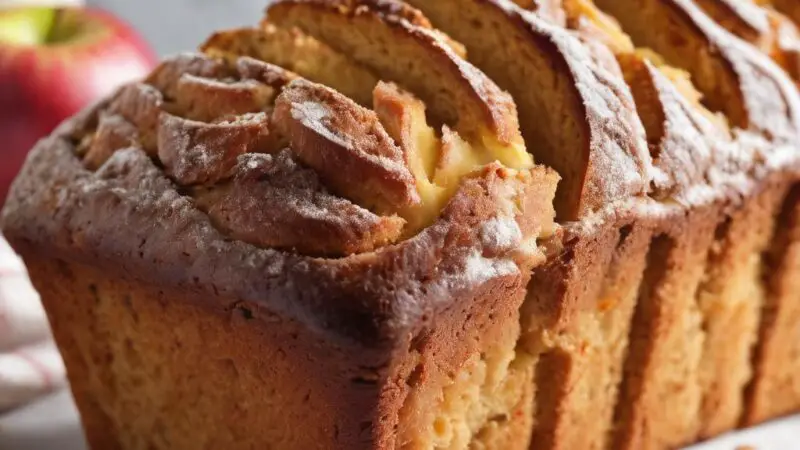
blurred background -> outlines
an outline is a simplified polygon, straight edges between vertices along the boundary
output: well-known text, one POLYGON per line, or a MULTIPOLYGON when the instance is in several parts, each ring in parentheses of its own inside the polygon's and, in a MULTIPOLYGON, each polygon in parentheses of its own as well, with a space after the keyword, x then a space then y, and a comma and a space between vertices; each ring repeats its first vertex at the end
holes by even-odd
POLYGON ((101 7, 112 11, 132 24, 151 44, 158 54, 162 56, 193 49, 207 37, 210 32, 217 29, 258 23, 268 0, 140 0, 136 1, 126 0, 88 0, 87 4, 101 7))

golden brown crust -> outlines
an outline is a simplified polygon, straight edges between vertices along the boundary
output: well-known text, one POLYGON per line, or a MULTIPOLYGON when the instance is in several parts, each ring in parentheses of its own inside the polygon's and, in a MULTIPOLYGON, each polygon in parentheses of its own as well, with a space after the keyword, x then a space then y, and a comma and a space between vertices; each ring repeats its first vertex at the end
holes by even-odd
POLYGON ((717 22, 725 28, 746 41, 759 44, 766 34, 771 33, 767 11, 749 0, 740 1, 732 0, 695 0, 695 3, 717 22))
POLYGON ((719 164, 726 147, 730 145, 730 137, 726 130, 711 120, 687 100, 671 81, 649 61, 634 53, 617 55, 636 102, 638 112, 645 126, 656 171, 653 178, 653 184, 656 189, 652 196, 659 198, 677 196, 707 182, 707 177, 714 164, 719 164))
MULTIPOLYGON (((400 16, 390 13, 391 8, 377 6, 371 1, 319 0, 285 0, 272 4, 268 9, 268 20, 283 27, 296 26, 333 46, 338 50, 371 69, 387 80, 396 81, 416 94, 426 103, 435 117, 445 123, 454 124, 461 134, 480 143, 479 133, 484 130, 493 133, 502 145, 521 142, 513 100, 487 77, 453 52, 439 37, 428 28, 412 23, 400 16), (386 48, 394 48, 391 54, 386 53, 386 48)), ((382 5, 399 3, 385 0, 382 5)))

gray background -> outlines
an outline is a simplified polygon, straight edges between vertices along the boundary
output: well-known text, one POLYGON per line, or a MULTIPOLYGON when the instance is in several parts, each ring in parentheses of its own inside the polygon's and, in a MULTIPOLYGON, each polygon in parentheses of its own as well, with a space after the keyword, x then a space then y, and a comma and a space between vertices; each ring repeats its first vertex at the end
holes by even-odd
POLYGON ((88 4, 102 7, 114 12, 135 26, 162 56, 194 49, 215 29, 257 24, 261 19, 267 0, 88 0, 88 4))

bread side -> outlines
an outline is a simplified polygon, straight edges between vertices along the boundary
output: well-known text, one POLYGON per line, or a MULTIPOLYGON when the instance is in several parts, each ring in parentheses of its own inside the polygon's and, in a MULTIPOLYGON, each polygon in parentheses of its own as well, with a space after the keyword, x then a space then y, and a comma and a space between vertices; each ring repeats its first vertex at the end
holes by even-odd
MULTIPOLYGON (((718 167, 725 165, 719 158, 727 153, 729 138, 725 129, 719 127, 719 123, 703 111, 692 94, 692 90, 681 86, 682 79, 671 76, 672 69, 664 66, 656 54, 656 64, 646 60, 650 57, 650 51, 639 54, 629 54, 619 59, 637 101, 637 105, 648 130, 648 137, 653 146, 652 136, 660 136, 662 143, 672 144, 659 148, 673 158, 674 162, 685 161, 672 166, 684 168, 688 157, 702 157, 698 161, 705 162, 706 169, 711 161, 718 167), (663 132, 672 127, 672 139, 663 139, 663 132), (681 138, 689 138, 690 145, 679 145, 681 138), (692 156, 683 154, 681 148, 691 148, 692 156), (649 105, 662 106, 657 109, 642 107, 649 105), (670 82, 675 84, 675 88, 666 88, 670 82), (640 70, 647 66, 651 67, 645 71, 640 70), (674 105, 682 105, 678 110, 674 105), (692 138, 692 132, 698 133, 692 138), (670 154, 670 146, 674 153, 670 154)), ((721 380, 719 384, 711 383, 708 378, 701 380, 700 392, 704 408, 699 417, 704 427, 717 427, 716 432, 722 431, 720 423, 729 429, 736 425, 736 417, 742 410, 734 405, 741 405, 742 389, 748 378, 749 368, 748 357, 750 350, 748 342, 755 340, 755 329, 749 325, 758 320, 761 303, 760 296, 748 296, 747 307, 739 307, 738 313, 733 313, 735 301, 729 301, 724 291, 714 291, 699 299, 704 324, 703 328, 695 327, 694 336, 705 336, 706 342, 722 342, 727 334, 709 324, 725 323, 727 327, 736 327, 741 332, 742 344, 727 343, 707 346, 703 350, 700 367, 694 367, 688 359, 684 361, 693 381, 685 383, 690 385, 697 382, 699 369, 701 379, 708 366, 705 361, 719 360, 716 355, 727 352, 736 352, 739 358, 728 358, 716 376, 721 380), (730 308, 707 309, 707 304, 727 304, 730 308), (722 397, 726 403, 726 414, 717 411, 722 397), (735 320, 731 321, 732 314, 736 314, 735 320)), ((748 285, 758 289, 759 278, 746 268, 725 271, 735 263, 732 258, 722 261, 709 259, 705 283, 710 285, 725 286, 733 285, 745 278, 748 285)), ((746 252, 751 260, 760 261, 760 246, 756 243, 748 244, 742 241, 740 234, 725 228, 722 221, 717 232, 722 234, 720 246, 727 246, 727 250, 717 249, 725 254, 746 252)), ((650 436, 638 441, 643 436, 635 432, 628 436, 629 441, 624 445, 652 445, 659 446, 657 436, 662 427, 674 426, 677 422, 673 421, 673 425, 668 422, 664 425, 645 427, 645 434, 650 436)), ((765 222, 751 231, 755 237, 772 226, 772 218, 767 211, 758 217, 765 222)), ((684 342, 674 340, 672 351, 676 354, 693 354, 687 346, 692 342, 688 340, 684 342)), ((669 409, 669 402, 679 397, 685 403, 686 397, 675 396, 653 402, 651 408, 669 409)), ((658 382, 656 377, 649 382, 648 391, 671 389, 670 384, 658 382)), ((684 421, 685 442, 693 440, 695 431, 690 421, 684 421)), ((635 372, 632 376, 627 376, 621 387, 625 390, 630 383, 639 383, 640 374, 635 372)), ((755 210, 760 210, 760 201, 748 199, 745 203, 755 210)), ((751 220, 739 219, 749 230, 758 221, 755 217, 751 220)), ((762 112, 771 102, 767 101, 755 107, 754 111, 762 112)), ((693 308, 685 308, 681 313, 690 316, 693 308)), ((747 148, 748 144, 740 141, 735 146, 747 148)), ((634 45, 644 42, 634 35, 634 45)), ((787 88, 786 93, 790 98, 796 94, 787 88)), ((632 407, 647 409, 646 403, 632 407)), ((659 158, 655 157, 655 164, 659 168, 659 158)), ((651 40, 657 32, 650 32, 651 40)), ((676 179, 674 173, 669 179, 676 179)), ((680 434, 673 428, 673 433, 680 434)), ((702 100, 698 95, 697 100, 702 100)), ((664 338, 654 337, 659 340, 664 338)))
POLYGON ((786 197, 781 207, 772 241, 764 254, 762 275, 764 280, 764 306, 759 327, 758 342, 755 347, 752 360, 754 375, 745 394, 746 409, 741 424, 747 426, 795 412, 800 404, 797 373, 798 367, 796 329, 800 313, 796 307, 798 258, 797 250, 798 240, 798 194, 796 185, 786 197))
MULTIPOLYGON (((543 354, 537 371, 543 375, 536 390, 548 392, 546 398, 536 399, 542 415, 534 432, 534 447, 539 448, 603 448, 611 442, 611 435, 616 427, 614 414, 623 380, 623 367, 628 345, 633 309, 638 299, 638 281, 646 264, 647 244, 659 230, 684 223, 686 219, 669 214, 653 222, 634 216, 612 217, 597 230, 586 232, 576 231, 569 249, 568 271, 549 265, 536 271, 532 285, 545 292, 536 293, 526 302, 523 320, 540 321, 557 310, 556 331, 549 331, 546 324, 530 328, 523 338, 528 347, 543 354), (636 244, 623 255, 615 255, 615 248, 628 240, 631 229, 637 229, 636 244), (611 258, 628 268, 627 280, 620 281, 608 265, 611 258), (582 305, 573 316, 562 305, 582 305), (575 429, 592 430, 591 433, 574 433, 575 429)), ((717 151, 729 143, 728 128, 696 102, 692 85, 677 85, 684 79, 669 76, 635 49, 627 36, 589 2, 564 2, 567 26, 576 31, 582 39, 606 43, 620 65, 611 65, 632 91, 638 113, 644 124, 654 166, 652 197, 679 199, 695 186, 703 183, 717 151)), ((692 323, 697 314, 690 308, 674 309, 697 337, 702 333, 692 323)), ((694 388, 675 402, 699 404, 698 390, 694 388)), ((696 358, 684 360, 684 365, 672 368, 677 372, 692 373, 696 358)), ((697 352, 696 337, 692 349, 682 347, 683 342, 675 342, 676 347, 661 351, 666 354, 685 350, 697 352)), ((693 419, 676 417, 666 427, 684 427, 693 419)), ((650 436, 642 440, 643 445, 656 445, 658 437, 650 436)), ((706 242, 699 242, 693 251, 701 255, 706 242)), ((656 358, 654 365, 663 364, 670 356, 656 358)), ((662 340, 663 336, 652 335, 644 339, 662 340)), ((682 275, 667 275, 671 269, 663 268, 666 277, 682 275)))
POLYGON ((699 438, 709 438, 734 429, 745 412, 744 389, 753 377, 751 355, 758 336, 758 329, 765 296, 762 280, 764 269, 763 254, 772 242, 775 227, 781 227, 778 215, 780 204, 786 193, 787 184, 782 182, 775 185, 767 185, 739 207, 717 226, 715 241, 709 251, 707 271, 697 293, 697 301, 702 313, 705 338, 699 372, 699 381, 703 396, 700 414, 701 427, 699 438))

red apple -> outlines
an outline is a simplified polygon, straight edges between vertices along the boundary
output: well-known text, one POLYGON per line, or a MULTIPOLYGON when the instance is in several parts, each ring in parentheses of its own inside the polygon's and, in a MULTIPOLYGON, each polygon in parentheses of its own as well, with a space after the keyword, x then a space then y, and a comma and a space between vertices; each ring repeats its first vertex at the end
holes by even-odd
POLYGON ((5 199, 9 185, 21 166, 27 153, 37 140, 51 132, 61 121, 122 84, 145 76, 156 63, 155 56, 139 35, 126 24, 108 13, 97 9, 68 8, 64 9, 29 8, 25 9, 0 10, 0 207, 5 199))

